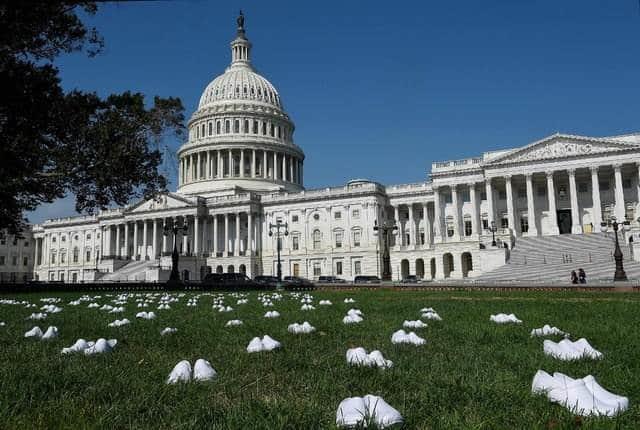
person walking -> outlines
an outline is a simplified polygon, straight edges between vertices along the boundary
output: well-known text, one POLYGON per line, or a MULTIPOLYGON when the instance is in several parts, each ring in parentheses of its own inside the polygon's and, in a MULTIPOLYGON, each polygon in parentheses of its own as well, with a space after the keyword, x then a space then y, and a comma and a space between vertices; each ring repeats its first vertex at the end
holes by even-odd
POLYGON ((570 279, 572 284, 578 284, 578 277, 575 270, 572 270, 571 272, 570 279))

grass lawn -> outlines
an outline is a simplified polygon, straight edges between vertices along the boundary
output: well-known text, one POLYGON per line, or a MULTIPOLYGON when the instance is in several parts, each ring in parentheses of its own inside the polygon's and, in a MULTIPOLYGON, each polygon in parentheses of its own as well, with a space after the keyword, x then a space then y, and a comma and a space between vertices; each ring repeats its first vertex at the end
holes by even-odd
MULTIPOLYGON (((380 291, 338 292, 313 291, 315 311, 300 311, 301 303, 288 294, 272 308, 264 308, 254 292, 248 295, 249 304, 236 305, 236 299, 227 295, 224 303, 235 309, 225 314, 212 309, 213 296, 201 295, 197 307, 186 307, 187 299, 197 294, 187 293, 169 310, 156 310, 156 303, 143 310, 152 310, 159 316, 151 321, 137 319, 135 297, 130 297, 124 313, 114 314, 87 308, 89 301, 73 307, 67 304, 79 294, 61 294, 63 311, 40 321, 25 320, 37 308, 26 309, 21 305, 0 305, 0 320, 7 324, 0 328, 0 428, 204 428, 227 429, 334 429, 337 406, 346 396, 380 395, 403 415, 406 429, 440 428, 638 428, 640 424, 640 295, 619 293, 453 292, 380 291), (609 391, 629 397, 630 409, 615 418, 578 418, 542 397, 530 393, 532 378, 538 369, 581 377, 591 374, 609 391), (547 323, 569 332, 573 340, 584 337, 605 356, 602 360, 559 361, 543 355, 542 338, 530 338, 530 331, 547 323), (186 359, 192 363, 199 358, 208 359, 219 374, 213 382, 166 385, 165 381, 176 362, 186 359), (402 327, 403 320, 419 319, 422 307, 434 307, 444 320, 415 331, 428 341, 424 346, 392 345, 391 334, 402 327), (349 367, 345 358, 346 349, 358 346, 380 350, 395 366, 388 370, 349 367), (95 356, 61 355, 59 351, 79 338, 94 340, 101 337, 119 340, 113 353, 95 356), (275 352, 248 354, 246 348, 251 338, 267 334, 284 344, 275 352), (33 326, 58 326, 61 335, 49 343, 22 337, 33 326), (524 324, 502 326, 489 322, 490 313, 515 313, 524 324), (318 330, 311 335, 294 335, 287 332, 288 324, 307 320, 318 330), (343 326, 342 318, 351 307, 364 311, 363 323, 343 326), (133 322, 126 327, 107 328, 108 322, 126 317, 133 322), (226 321, 237 318, 245 322, 243 326, 226 328, 226 321), (179 332, 161 338, 161 329, 175 326, 179 332), (281 318, 263 319, 264 312, 276 309, 281 318), (317 306, 320 299, 331 299, 333 306, 317 306), (353 297, 357 303, 343 304, 345 297, 353 297)), ((38 295, 4 296, 0 299, 21 299, 43 306, 38 295)), ((106 304, 115 299, 104 294, 96 302, 106 304)))

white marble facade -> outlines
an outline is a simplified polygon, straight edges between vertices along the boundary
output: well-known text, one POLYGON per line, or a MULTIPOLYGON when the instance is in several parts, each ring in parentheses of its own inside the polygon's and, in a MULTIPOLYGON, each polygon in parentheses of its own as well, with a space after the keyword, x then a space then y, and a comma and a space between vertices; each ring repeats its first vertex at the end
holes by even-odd
POLYGON ((390 249, 393 280, 411 273, 429 279, 473 277, 506 263, 504 248, 491 247, 490 223, 496 222, 498 240, 508 246, 519 236, 592 233, 613 216, 631 221, 634 228, 638 228, 640 192, 640 133, 602 138, 557 134, 516 149, 487 152, 476 158, 433 163, 430 175, 423 183, 386 186, 367 180, 353 180, 343 186, 311 190, 304 190, 304 152, 293 141, 294 126, 275 87, 253 69, 250 59, 251 46, 240 21, 236 37, 231 43, 232 61, 228 69, 205 88, 198 108, 189 121, 189 139, 179 150, 179 174, 177 191, 119 209, 104 211, 97 215, 50 220, 32 227, 35 240, 34 277, 43 280, 91 281, 97 279, 157 280, 167 278, 173 237, 162 234, 166 226, 187 224, 187 234, 177 236, 181 274, 196 281, 209 272, 244 272, 250 276, 276 273, 276 236, 269 236, 269 226, 279 221, 288 223, 288 235, 281 238, 283 275, 295 275, 315 279, 324 274, 350 279, 359 274, 379 275, 382 271, 382 241, 372 227, 392 218, 399 225, 390 249))

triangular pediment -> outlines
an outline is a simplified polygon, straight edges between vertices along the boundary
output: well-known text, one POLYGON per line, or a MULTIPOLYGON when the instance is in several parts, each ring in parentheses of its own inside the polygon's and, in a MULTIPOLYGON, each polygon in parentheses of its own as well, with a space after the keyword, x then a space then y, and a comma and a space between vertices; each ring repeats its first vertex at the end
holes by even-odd
POLYGON ((487 163, 491 165, 496 164, 513 163, 537 161, 551 160, 576 157, 594 154, 603 154, 636 149, 640 150, 640 145, 631 143, 624 143, 617 141, 607 139, 593 138, 588 138, 579 136, 559 135, 554 135, 545 139, 538 141, 526 146, 509 152, 494 159, 487 163))
POLYGON ((139 202, 136 204, 128 208, 127 212, 130 213, 146 212, 158 210, 181 208, 192 207, 197 205, 197 203, 188 198, 171 193, 166 193, 164 194, 160 194, 153 198, 139 202))

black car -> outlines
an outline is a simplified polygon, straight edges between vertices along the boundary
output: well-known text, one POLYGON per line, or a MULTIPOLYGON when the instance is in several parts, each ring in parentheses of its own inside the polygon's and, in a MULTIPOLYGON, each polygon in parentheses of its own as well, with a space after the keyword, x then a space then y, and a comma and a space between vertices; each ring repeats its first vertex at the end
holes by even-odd
POLYGON ((314 284, 307 279, 295 276, 284 276, 284 283, 285 287, 304 288, 313 288, 314 284))
POLYGON ((203 285, 219 288, 230 289, 258 288, 262 285, 254 281, 242 273, 226 273, 222 274, 212 273, 207 275, 206 275, 202 282, 203 285))
POLYGON ((422 282, 422 279, 417 277, 416 275, 406 275, 401 281, 401 283, 406 284, 413 284, 422 282))
POLYGON ((346 280, 339 278, 335 276, 319 276, 318 281, 320 283, 346 283, 346 280))
POLYGON ((380 278, 374 275, 359 275, 354 278, 354 283, 371 284, 377 284, 381 282, 380 278))
POLYGON ((276 287, 279 283, 278 278, 275 276, 264 275, 254 276, 254 281, 257 283, 266 287, 276 287))

